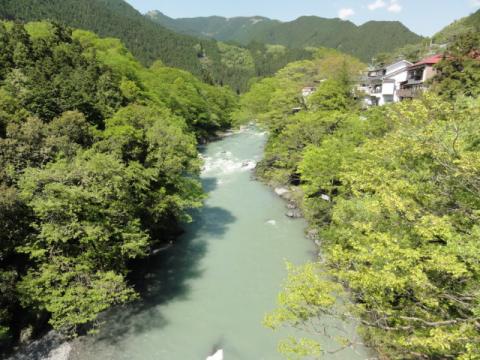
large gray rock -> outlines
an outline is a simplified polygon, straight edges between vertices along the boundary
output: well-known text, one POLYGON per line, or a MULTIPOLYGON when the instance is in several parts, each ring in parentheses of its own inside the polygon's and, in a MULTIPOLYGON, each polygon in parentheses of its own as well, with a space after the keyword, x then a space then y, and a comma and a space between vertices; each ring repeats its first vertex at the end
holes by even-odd
POLYGON ((301 218, 302 216, 302 214, 300 210, 298 209, 291 209, 293 210, 289 210, 286 214, 287 217, 294 218, 294 219, 301 218))
POLYGON ((54 331, 51 331, 39 339, 31 342, 20 347, 15 354, 11 356, 8 360, 68 360, 72 349, 71 344, 61 335, 54 331))
POLYGON ((307 231, 307 233, 306 237, 310 240, 315 241, 315 242, 318 246, 320 244, 319 237, 319 233, 317 229, 311 229, 307 231))

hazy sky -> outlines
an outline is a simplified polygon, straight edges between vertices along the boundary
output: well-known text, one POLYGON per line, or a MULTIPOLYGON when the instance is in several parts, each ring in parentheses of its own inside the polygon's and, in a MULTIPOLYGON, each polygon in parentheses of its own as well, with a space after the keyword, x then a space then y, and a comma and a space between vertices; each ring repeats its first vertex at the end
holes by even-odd
POLYGON ((313 15, 330 18, 339 17, 350 20, 357 24, 361 24, 369 20, 400 20, 413 31, 422 35, 430 36, 454 20, 470 14, 480 8, 480 0, 237 0, 233 1, 223 0, 126 0, 143 13, 149 10, 159 10, 171 17, 189 17, 219 15, 228 17, 260 15, 281 20, 292 20, 301 15, 313 15))

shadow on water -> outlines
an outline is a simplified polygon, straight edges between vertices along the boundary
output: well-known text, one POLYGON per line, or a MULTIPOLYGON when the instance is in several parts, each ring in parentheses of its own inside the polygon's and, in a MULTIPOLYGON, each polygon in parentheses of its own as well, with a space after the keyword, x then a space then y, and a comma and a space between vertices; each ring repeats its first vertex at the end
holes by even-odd
POLYGON ((231 213, 223 208, 206 206, 192 212, 193 222, 185 226, 186 233, 178 239, 172 247, 149 259, 146 264, 147 268, 144 278, 137 283, 137 289, 141 295, 141 300, 127 306, 114 309, 105 314, 102 320, 106 322, 97 336, 85 340, 96 342, 106 342, 114 345, 120 343, 127 335, 144 333, 167 326, 169 321, 162 315, 162 306, 172 301, 182 299, 188 299, 190 291, 190 281, 203 275, 200 262, 209 249, 207 240, 222 239, 228 228, 236 219, 231 213))
POLYGON ((201 182, 202 182, 202 184, 204 192, 208 194, 209 193, 213 192, 218 186, 218 182, 217 178, 203 178, 201 182))

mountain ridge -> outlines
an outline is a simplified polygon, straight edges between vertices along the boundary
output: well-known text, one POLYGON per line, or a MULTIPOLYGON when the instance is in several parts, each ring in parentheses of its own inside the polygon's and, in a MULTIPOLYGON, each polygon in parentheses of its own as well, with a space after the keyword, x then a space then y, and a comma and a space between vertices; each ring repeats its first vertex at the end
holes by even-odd
POLYGON ((232 41, 244 45, 254 42, 287 46, 293 48, 316 47, 328 47, 338 49, 367 61, 380 52, 389 51, 405 45, 417 43, 424 38, 414 33, 399 21, 369 21, 359 26, 350 21, 336 18, 325 18, 312 15, 303 16, 291 21, 284 22, 261 16, 241 17, 228 18, 220 16, 185 18, 174 19, 157 10, 148 12, 145 16, 158 23, 172 30, 182 33, 212 38, 222 41, 232 41))

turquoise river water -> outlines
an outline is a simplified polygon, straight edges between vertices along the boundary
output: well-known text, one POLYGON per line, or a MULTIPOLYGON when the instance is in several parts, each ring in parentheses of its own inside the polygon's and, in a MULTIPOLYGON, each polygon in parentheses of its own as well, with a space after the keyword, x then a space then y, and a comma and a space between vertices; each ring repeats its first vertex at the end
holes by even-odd
MULTIPOLYGON (((304 237, 305 221, 286 218, 285 204, 272 190, 252 178, 252 168, 261 158, 266 135, 253 128, 249 128, 207 145, 203 152, 205 163, 202 180, 209 197, 203 209, 194 214, 194 222, 186 226, 186 233, 173 247, 151 259, 155 268, 146 279, 146 294, 143 301, 106 315, 106 323, 99 334, 76 341, 70 359, 79 360, 203 360, 216 349, 224 349, 225 360, 271 360, 282 359, 277 350, 278 341, 286 335, 296 334, 285 330, 277 333, 261 326, 265 314, 275 308, 277 296, 286 275, 285 261, 301 264, 315 258, 315 245, 304 237)), ((369 357, 363 349, 347 349, 333 353, 340 346, 326 337, 320 341, 328 351, 321 359, 336 359, 355 360, 369 357)))

